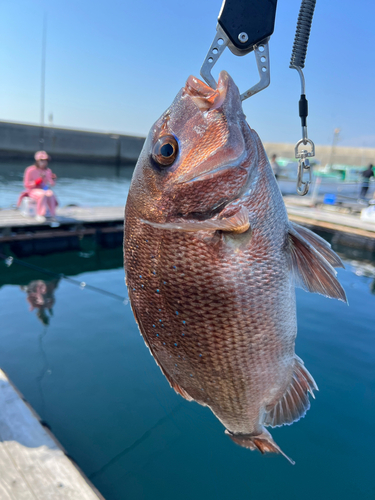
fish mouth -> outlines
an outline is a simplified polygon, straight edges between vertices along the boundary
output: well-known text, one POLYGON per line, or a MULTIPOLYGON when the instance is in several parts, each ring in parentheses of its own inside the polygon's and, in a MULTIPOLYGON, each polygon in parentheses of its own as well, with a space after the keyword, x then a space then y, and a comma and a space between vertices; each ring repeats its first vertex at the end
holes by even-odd
POLYGON ((223 70, 220 74, 218 84, 215 90, 202 81, 193 76, 189 76, 184 89, 184 94, 189 95, 200 110, 204 111, 217 108, 222 104, 226 96, 230 76, 223 70))

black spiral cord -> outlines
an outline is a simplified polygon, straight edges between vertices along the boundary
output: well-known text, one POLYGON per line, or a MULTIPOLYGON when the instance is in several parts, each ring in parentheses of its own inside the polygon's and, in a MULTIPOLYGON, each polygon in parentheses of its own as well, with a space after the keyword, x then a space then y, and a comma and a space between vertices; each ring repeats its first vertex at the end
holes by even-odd
POLYGON ((299 68, 304 68, 305 61, 309 39, 316 1, 317 0, 302 0, 298 18, 296 32, 292 52, 290 64, 290 68, 301 67, 299 68))

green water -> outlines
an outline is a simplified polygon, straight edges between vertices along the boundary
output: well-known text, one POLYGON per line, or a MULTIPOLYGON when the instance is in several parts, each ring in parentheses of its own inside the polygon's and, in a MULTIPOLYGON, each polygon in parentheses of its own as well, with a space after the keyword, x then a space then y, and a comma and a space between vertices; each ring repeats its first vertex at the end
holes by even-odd
POLYGON ((349 499, 375 499, 374 451, 375 387, 375 298, 374 292, 375 263, 347 256, 347 270, 339 270, 339 277, 347 292, 350 306, 298 290, 297 297, 299 331, 296 350, 321 388, 306 417, 296 424, 272 430, 275 441, 297 464, 293 467, 281 456, 264 456, 236 446, 224 433, 223 427, 208 409, 184 400, 171 389, 152 358, 139 333, 129 306, 119 299, 126 296, 121 249, 102 250, 91 253, 60 254, 29 258, 28 262, 71 275, 75 280, 99 287, 118 295, 117 299, 77 286, 63 279, 57 280, 13 263, 9 268, 0 261, 0 365, 79 465, 107 500, 278 499, 284 500, 349 499), (45 315, 40 315, 41 305, 31 312, 27 296, 42 279, 49 287, 45 315))

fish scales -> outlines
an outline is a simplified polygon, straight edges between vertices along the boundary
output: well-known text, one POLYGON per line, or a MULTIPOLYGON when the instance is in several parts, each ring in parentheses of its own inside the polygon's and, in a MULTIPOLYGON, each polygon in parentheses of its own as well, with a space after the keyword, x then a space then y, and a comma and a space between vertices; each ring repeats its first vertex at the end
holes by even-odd
MULTIPOLYGON (((210 407, 236 443, 254 449, 283 453, 263 426, 290 423, 302 417, 309 406, 307 394, 317 387, 293 349, 297 332, 294 281, 298 269, 293 269, 292 247, 297 255, 298 244, 303 247, 305 256, 314 251, 298 233, 298 227, 291 228, 279 189, 258 136, 244 121, 237 88, 227 73, 222 73, 216 93, 210 88, 199 102, 199 91, 204 84, 190 78, 184 90, 151 131, 136 167, 126 206, 124 249, 126 276, 131 304, 145 342, 172 387, 185 398, 210 407), (161 170, 153 161, 170 162, 169 154, 161 155, 157 140, 166 143, 169 151, 179 148, 176 170, 161 170), (213 101, 217 106, 204 125, 204 113, 209 114, 213 101), (226 218, 234 227, 228 232, 226 218), (239 213, 246 215, 245 227, 239 213)), ((317 251, 315 257, 322 267, 326 289, 310 290, 334 296, 329 287, 335 278, 330 264, 317 251)), ((336 255, 312 233, 309 237, 336 264, 336 255)), ((319 285, 307 282, 306 287, 310 289, 319 285)))
MULTIPOLYGON (((205 241, 190 235, 163 230, 159 231, 144 225, 127 213, 126 222, 139 237, 128 241, 134 247, 138 247, 133 273, 128 277, 132 300, 137 311, 145 311, 147 315, 143 324, 144 333, 156 357, 165 369, 195 400, 208 405, 222 421, 235 418, 235 424, 224 423, 233 432, 249 432, 249 414, 254 405, 252 399, 258 399, 263 390, 262 372, 274 377, 274 367, 278 365, 278 357, 294 356, 295 322, 290 322, 290 311, 280 307, 274 307, 275 299, 273 289, 277 285, 279 272, 286 266, 281 265, 273 252, 275 228, 266 221, 272 207, 268 206, 264 210, 266 233, 260 232, 263 226, 259 219, 253 223, 252 246, 234 257, 227 249, 224 240, 215 242, 215 236, 205 241), (292 324, 287 332, 282 328, 278 333, 278 325, 284 326, 283 316, 288 316, 287 322, 292 324), (249 291, 248 283, 254 281, 260 287, 257 292, 249 291), (278 334, 290 337, 290 341, 282 344, 278 340, 278 334), (183 363, 184 370, 180 371, 178 367, 181 357, 185 357, 189 363, 183 363), (270 343, 278 345, 280 350, 265 350, 270 343), (273 258, 265 261, 267 253, 273 258), (158 241, 157 245, 151 246, 152 241, 158 241), (269 309, 273 311, 272 315, 266 314, 269 309), (214 401, 220 401, 217 409, 214 401), (262 297, 259 304, 259 291, 262 297)), ((280 293, 294 293, 289 275, 285 287, 280 289, 280 293)), ((282 272, 279 280, 286 280, 282 272)), ((285 210, 282 204, 277 210, 285 210)), ((276 304, 285 305, 276 300, 276 304)), ((281 374, 281 378, 289 379, 281 374)))

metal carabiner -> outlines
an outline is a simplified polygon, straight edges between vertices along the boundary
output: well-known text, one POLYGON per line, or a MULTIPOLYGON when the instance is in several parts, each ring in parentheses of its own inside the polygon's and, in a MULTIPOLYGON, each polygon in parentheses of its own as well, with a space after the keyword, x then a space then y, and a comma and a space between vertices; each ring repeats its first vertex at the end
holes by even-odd
POLYGON ((304 196, 308 193, 312 178, 311 169, 308 158, 315 156, 315 146, 313 142, 306 137, 302 137, 304 138, 298 141, 295 147, 295 157, 299 159, 298 166, 297 184, 296 188, 297 192, 300 196, 304 196), (311 147, 311 151, 304 149, 298 152, 298 149, 301 144, 305 145, 309 143, 311 147), (303 178, 306 171, 310 174, 308 180, 304 181, 303 178))
POLYGON ((297 187, 297 192, 300 196, 304 196, 308 193, 312 178, 311 172, 311 168, 309 164, 309 160, 307 158, 305 159, 300 159, 298 164, 297 187), (303 179, 305 171, 309 171, 308 172, 309 175, 308 180, 304 181, 303 179))

